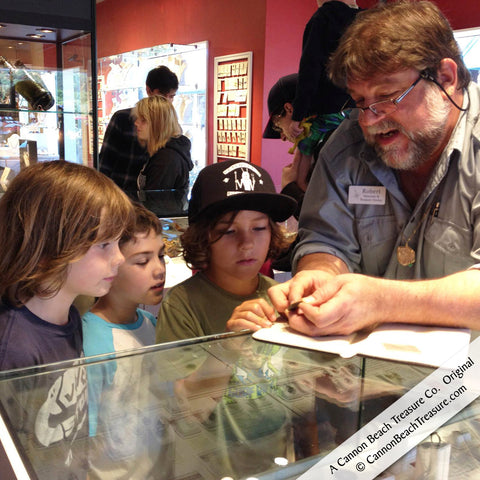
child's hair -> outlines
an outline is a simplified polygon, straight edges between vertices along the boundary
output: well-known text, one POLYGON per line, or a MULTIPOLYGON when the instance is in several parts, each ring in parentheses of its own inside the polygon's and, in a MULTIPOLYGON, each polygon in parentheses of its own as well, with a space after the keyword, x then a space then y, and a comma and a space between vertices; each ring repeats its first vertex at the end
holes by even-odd
MULTIPOLYGON (((188 266, 193 270, 206 270, 210 264, 211 258, 211 245, 219 240, 228 230, 240 211, 232 211, 227 224, 218 234, 214 235, 214 229, 225 214, 226 213, 219 213, 213 217, 203 217, 190 225, 180 238, 183 250, 183 256, 188 266)), ((271 234, 271 239, 267 258, 275 259, 281 256, 288 248, 292 240, 288 239, 284 227, 279 224, 268 217, 271 234)))
POLYGON ((20 306, 36 295, 46 298, 56 295, 66 280, 70 264, 84 256, 92 245, 104 241, 118 238, 133 220, 133 207, 129 199, 112 180, 92 168, 64 161, 52 161, 35 164, 21 171, 13 180, 0 201, 0 237, 4 246, 0 260, 0 297, 13 306, 20 306))
POLYGON ((148 139, 146 145, 149 155, 152 156, 155 152, 164 147, 170 138, 180 136, 182 132, 175 109, 170 101, 159 95, 154 95, 142 99, 137 103, 132 112, 133 119, 140 118, 146 121, 148 125, 148 139))
POLYGON ((159 219, 156 215, 141 204, 135 202, 133 203, 134 209, 135 219, 128 229, 124 231, 124 232, 120 239, 119 244, 120 247, 131 241, 135 242, 135 236, 139 234, 147 234, 152 231, 157 235, 162 234, 162 225, 159 219))

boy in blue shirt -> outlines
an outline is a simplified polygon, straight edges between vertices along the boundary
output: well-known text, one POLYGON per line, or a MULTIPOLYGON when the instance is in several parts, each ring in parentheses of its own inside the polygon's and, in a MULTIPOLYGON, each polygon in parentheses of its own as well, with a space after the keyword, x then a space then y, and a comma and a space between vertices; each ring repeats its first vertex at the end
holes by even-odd
POLYGON ((164 244, 162 237, 162 227, 158 217, 141 205, 135 205, 136 221, 133 231, 127 231, 121 238, 119 244, 125 260, 116 277, 108 294, 100 298, 92 308, 83 317, 84 351, 86 356, 102 354, 130 348, 135 348, 155 343, 155 332, 156 318, 148 312, 138 308, 138 304, 155 305, 162 301, 165 278, 164 244))
MULTIPOLYGON (((146 355, 130 356, 127 362, 116 359, 87 366, 89 402, 89 431, 95 445, 92 455, 89 473, 89 479, 118 478, 138 479, 151 478, 152 473, 161 466, 168 471, 171 440, 168 427, 150 411, 150 407, 154 402, 148 379, 157 377, 152 372, 156 367, 146 355)), ((108 294, 101 298, 83 317, 84 352, 86 356, 103 354, 150 345, 155 342, 156 317, 146 311, 138 308, 138 304, 155 305, 162 300, 165 277, 164 246, 161 223, 154 214, 141 205, 135 205, 136 220, 134 227, 123 234, 118 243, 126 261, 120 268, 108 294)))

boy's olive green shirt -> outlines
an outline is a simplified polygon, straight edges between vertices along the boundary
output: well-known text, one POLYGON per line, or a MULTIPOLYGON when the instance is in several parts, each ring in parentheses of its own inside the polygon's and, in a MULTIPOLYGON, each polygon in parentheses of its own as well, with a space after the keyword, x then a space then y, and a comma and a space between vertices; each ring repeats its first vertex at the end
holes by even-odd
POLYGON ((241 296, 229 293, 211 282, 204 274, 200 272, 169 290, 160 307, 156 329, 156 343, 161 343, 226 332, 226 324, 234 309, 244 301, 257 298, 264 298, 270 303, 267 290, 278 282, 259 273, 259 284, 255 293, 248 296, 241 296))

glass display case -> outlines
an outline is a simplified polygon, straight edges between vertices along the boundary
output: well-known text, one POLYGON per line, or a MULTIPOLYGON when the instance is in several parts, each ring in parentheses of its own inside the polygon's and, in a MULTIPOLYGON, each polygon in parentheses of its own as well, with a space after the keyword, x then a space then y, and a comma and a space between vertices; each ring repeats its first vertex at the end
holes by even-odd
MULTIPOLYGON (((0 438, 4 449, 2 478, 61 479, 67 466, 70 478, 84 478, 87 471, 89 479, 113 478, 183 480, 257 479, 262 480, 296 479, 432 372, 432 368, 365 357, 342 358, 337 355, 282 346, 255 340, 249 333, 219 335, 163 344, 107 355, 0 373, 0 438), (73 381, 82 384, 84 393, 73 399, 68 386, 73 381), (88 388, 88 415, 85 409, 88 388), (48 428, 38 428, 42 421, 48 428)), ((475 401, 440 428, 434 435, 438 445, 449 445, 443 460, 443 474, 436 479, 480 478, 479 402, 475 401)), ((390 467, 380 478, 399 479, 425 478, 424 450, 432 443, 428 438, 390 467)))
POLYGON ((94 125, 92 101, 92 33, 84 31, 13 24, 1 25, 0 32, 0 180, 2 192, 7 188, 10 180, 25 166, 35 162, 61 159, 93 166, 96 147, 96 130, 94 125))

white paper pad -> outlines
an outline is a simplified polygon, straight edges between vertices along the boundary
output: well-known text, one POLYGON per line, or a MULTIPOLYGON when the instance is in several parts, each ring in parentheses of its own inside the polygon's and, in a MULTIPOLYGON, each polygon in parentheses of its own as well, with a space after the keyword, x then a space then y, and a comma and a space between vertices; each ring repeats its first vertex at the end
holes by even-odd
POLYGON ((252 335, 256 339, 286 345, 337 354, 346 358, 356 355, 362 355, 437 367, 443 365, 448 369, 448 359, 464 348, 466 359, 470 340, 470 329, 432 327, 406 324, 383 324, 368 334, 361 332, 346 336, 310 337, 297 332, 290 328, 286 322, 277 322, 272 327, 259 330, 252 335))

